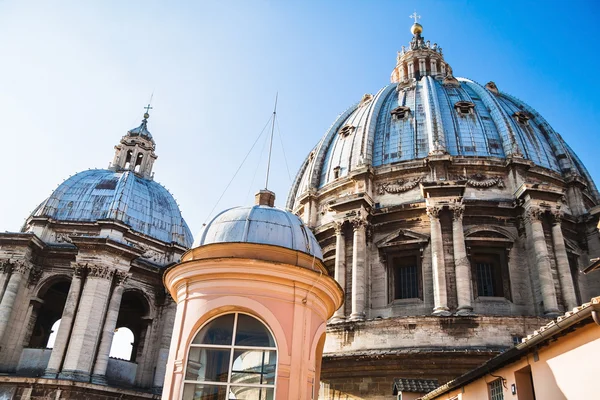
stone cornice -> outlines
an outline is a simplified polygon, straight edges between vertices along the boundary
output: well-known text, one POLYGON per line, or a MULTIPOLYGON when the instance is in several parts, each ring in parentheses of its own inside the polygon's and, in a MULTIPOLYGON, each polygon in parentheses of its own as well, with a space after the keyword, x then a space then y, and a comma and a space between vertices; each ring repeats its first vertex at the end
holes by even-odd
POLYGON ((144 253, 143 249, 135 248, 124 243, 113 240, 109 238, 103 237, 71 236, 71 238, 74 245, 75 245, 80 249, 92 249, 96 250, 101 249, 126 258, 130 261, 140 256, 144 253))

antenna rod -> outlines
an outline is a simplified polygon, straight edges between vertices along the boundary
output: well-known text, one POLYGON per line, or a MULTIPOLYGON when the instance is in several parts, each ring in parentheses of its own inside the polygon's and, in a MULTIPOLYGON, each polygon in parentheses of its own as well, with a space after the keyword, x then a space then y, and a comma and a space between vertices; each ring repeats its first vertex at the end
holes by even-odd
POLYGON ((268 185, 270 169, 271 158, 272 150, 272 145, 274 130, 276 114, 277 103, 278 97, 278 93, 276 93, 275 105, 274 108, 272 120, 272 126, 270 138, 270 143, 268 157, 268 161, 266 175, 265 190, 268 190, 268 185))

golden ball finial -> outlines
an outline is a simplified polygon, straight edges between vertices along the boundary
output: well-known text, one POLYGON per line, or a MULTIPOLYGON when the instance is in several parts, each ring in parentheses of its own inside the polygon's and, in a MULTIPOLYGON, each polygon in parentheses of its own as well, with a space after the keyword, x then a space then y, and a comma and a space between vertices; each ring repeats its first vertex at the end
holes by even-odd
POLYGON ((148 119, 149 117, 149 113, 145 112, 147 113, 144 113, 144 119, 148 119))
POLYGON ((423 28, 421 24, 415 22, 411 27, 411 33, 414 35, 420 34, 423 32, 423 28))

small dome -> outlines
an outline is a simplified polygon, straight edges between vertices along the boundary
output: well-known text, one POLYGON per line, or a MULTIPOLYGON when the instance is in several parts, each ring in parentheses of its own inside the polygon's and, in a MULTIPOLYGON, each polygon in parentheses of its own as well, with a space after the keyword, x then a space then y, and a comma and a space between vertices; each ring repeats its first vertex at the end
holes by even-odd
POLYGON ((36 208, 30 217, 47 217, 62 221, 74 221, 91 222, 99 220, 118 220, 130 226, 132 230, 167 243, 173 242, 185 247, 190 247, 193 241, 192 235, 182 216, 176 201, 166 188, 154 181, 140 177, 131 171, 89 170, 79 173, 65 180, 49 197, 36 208))
POLYGON ((209 222, 200 233, 193 247, 217 243, 252 243, 278 246, 306 253, 319 259, 323 258, 321 249, 314 235, 303 223, 299 217, 290 212, 263 205, 231 208, 220 213, 209 222))

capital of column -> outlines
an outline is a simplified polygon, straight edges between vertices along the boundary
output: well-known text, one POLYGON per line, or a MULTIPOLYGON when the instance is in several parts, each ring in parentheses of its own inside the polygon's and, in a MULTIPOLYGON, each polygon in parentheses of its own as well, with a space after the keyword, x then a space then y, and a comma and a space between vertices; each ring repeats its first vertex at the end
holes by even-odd
POLYGON ((342 221, 338 221, 334 222, 334 230, 336 235, 342 235, 343 237, 344 233, 343 226, 344 226, 345 220, 340 220, 342 221))
POLYGON ((12 264, 8 261, 10 260, 3 260, 1 264, 1 271, 6 274, 8 274, 12 272, 12 264))
POLYGON ((443 208, 438 206, 432 205, 434 206, 427 206, 426 210, 427 214, 430 219, 438 219, 439 217, 439 213, 440 213, 442 209, 443 208))
POLYGON ((87 264, 79 263, 71 263, 71 267, 73 268, 73 277, 81 278, 87 269, 87 264))
POLYGON ((553 225, 559 225, 561 224, 564 213, 563 214, 560 210, 556 210, 551 212, 552 219, 553 225))
POLYGON ((104 266, 92 265, 87 264, 87 268, 88 272, 88 277, 94 277, 111 280, 115 272, 115 270, 104 266))
POLYGON ((131 274, 128 273, 123 271, 115 271, 114 276, 115 274, 116 281, 116 285, 119 286, 123 286, 127 281, 131 275, 131 274))
POLYGON ((24 275, 28 273, 33 267, 33 265, 28 262, 24 260, 15 260, 11 262, 12 266, 12 272, 14 273, 18 273, 24 275))
POLYGON ((526 209, 524 213, 524 218, 526 222, 531 223, 542 220, 544 214, 544 210, 543 210, 539 207, 535 206, 531 206, 526 209))
POLYGON ((458 203, 451 206, 450 205, 450 209, 452 212, 454 221, 462 221, 465 208, 466 207, 462 204, 458 204, 458 203))
POLYGON ((358 216, 351 221, 353 228, 353 229, 355 232, 359 230, 360 229, 364 229, 367 224, 367 222, 365 218, 358 216))

